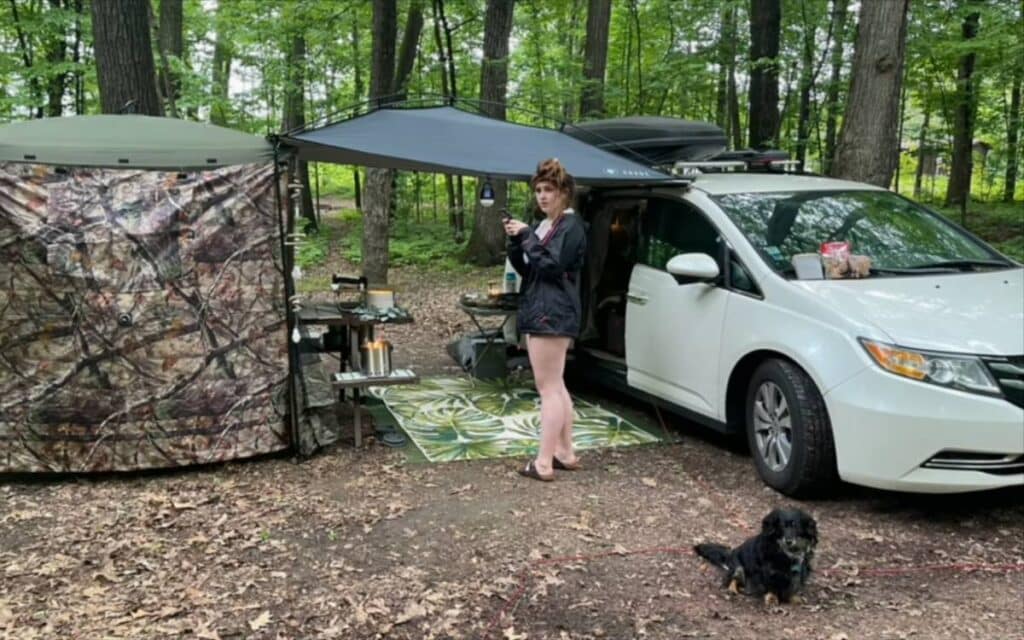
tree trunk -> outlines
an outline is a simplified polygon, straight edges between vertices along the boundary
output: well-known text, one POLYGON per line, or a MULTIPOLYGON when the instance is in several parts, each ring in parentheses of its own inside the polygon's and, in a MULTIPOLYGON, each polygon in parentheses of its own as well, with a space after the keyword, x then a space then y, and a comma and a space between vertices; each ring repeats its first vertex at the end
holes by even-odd
POLYGON ((903 135, 904 130, 905 110, 907 98, 907 69, 904 65, 902 83, 899 105, 896 144, 894 151, 894 192, 900 193, 901 166, 903 135))
MULTIPOLYGON (((363 77, 361 72, 362 66, 360 58, 359 39, 358 12, 354 11, 352 23, 352 64, 354 76, 354 98, 353 103, 357 104, 361 103, 364 94, 363 77)), ((354 193, 355 205, 357 209, 362 210, 362 202, 360 176, 360 170, 358 166, 353 166, 354 193)))
POLYGON ((163 112, 156 90, 156 75, 150 33, 148 3, 113 0, 92 0, 92 25, 98 83, 103 113, 114 114, 129 112, 138 114, 162 116, 163 112))
POLYGON ((778 107, 778 64, 781 17, 781 0, 751 0, 750 30, 751 36, 751 47, 750 52, 751 68, 749 99, 749 131, 748 142, 751 147, 760 148, 777 146, 780 119, 778 107))
POLYGON ((1018 61, 1011 91, 1011 99, 1007 122, 1007 163, 1003 198, 1004 202, 1013 202, 1018 174, 1018 159, 1019 153, 1018 144, 1021 125, 1021 110, 1022 76, 1024 76, 1024 66, 1018 61))
POLYGON ((898 113, 906 37, 908 0, 863 0, 853 62, 852 80, 834 163, 830 172, 832 176, 870 183, 886 189, 890 186, 894 169, 894 156, 891 152, 896 143, 898 113))
MULTIPOLYGON (((558 31, 567 34, 565 38, 565 59, 574 61, 579 59, 583 52, 576 39, 578 31, 579 18, 582 11, 581 0, 572 0, 571 10, 568 19, 558 31)), ((561 93, 562 97, 561 122, 573 122, 579 119, 574 113, 578 103, 577 96, 579 96, 579 81, 575 74, 567 71, 561 81, 562 89, 561 93)))
POLYGON ((636 31, 636 43, 637 95, 637 113, 644 113, 644 108, 645 96, 643 82, 643 58, 642 35, 639 14, 638 0, 631 0, 630 7, 630 12, 633 19, 636 31))
POLYGON ((743 137, 736 79, 736 64, 738 49, 738 35, 737 18, 735 6, 730 6, 727 14, 723 14, 723 28, 729 49, 727 59, 727 101, 729 130, 732 137, 734 150, 743 148, 743 137))
MULTIPOLYGON (((457 98, 457 83, 452 34, 452 30, 449 25, 445 13, 444 0, 435 0, 440 26, 444 36, 444 60, 447 64, 448 96, 453 99, 457 98)), ((458 244, 464 240, 465 228, 463 177, 459 175, 454 178, 454 186, 451 176, 446 177, 449 183, 449 194, 452 205, 454 225, 454 239, 458 244)))
MULTIPOLYGON (((286 81, 284 89, 284 104, 282 128, 286 132, 296 130, 305 126, 305 86, 306 42, 300 26, 302 15, 289 15, 286 21, 290 27, 285 33, 291 32, 286 53, 286 81)), ((311 186, 309 176, 308 162, 301 160, 296 163, 296 178, 302 186, 300 196, 300 206, 301 216, 315 228, 317 221, 313 205, 311 186)), ((294 5, 298 11, 302 5, 294 5)))
POLYGON ((172 117, 178 117, 177 107, 176 103, 180 92, 180 83, 176 73, 171 69, 171 58, 181 62, 184 53, 183 42, 183 0, 161 0, 160 4, 158 45, 161 57, 161 68, 159 76, 159 83, 168 106, 172 117))
POLYGON ((85 115, 85 90, 84 86, 85 82, 85 72, 82 63, 82 50, 83 46, 82 27, 82 20, 84 13, 84 9, 82 0, 75 0, 75 10, 76 14, 75 18, 74 39, 73 61, 76 67, 74 75, 75 109, 75 115, 85 115))
POLYGON ((826 131, 824 156, 822 160, 822 169, 824 174, 830 174, 832 165, 835 157, 841 73, 843 61, 843 52, 845 41, 845 30, 847 15, 847 0, 833 0, 832 21, 833 47, 831 53, 831 75, 826 94, 826 131))
MULTIPOLYGON (((363 195, 363 218, 362 258, 363 274, 372 285, 386 285, 388 281, 389 251, 389 226, 393 181, 393 170, 368 167, 363 195)), ((397 0, 373 0, 373 30, 370 99, 373 104, 379 106, 387 103, 392 92, 395 75, 395 49, 397 34, 397 0)))
MULTIPOLYGON (((47 84, 47 106, 46 113, 48 117, 60 117, 63 113, 63 102, 67 81, 67 72, 55 73, 51 71, 47 84)), ((65 62, 67 53, 67 41, 66 34, 63 30, 48 41, 46 45, 46 58, 48 66, 53 67, 61 65, 65 62)), ((62 9, 61 0, 49 0, 50 10, 57 11, 62 9)), ((59 21, 63 24, 63 18, 59 21)))
MULTIPOLYGON (((972 145, 976 107, 976 96, 973 77, 976 55, 972 49, 960 58, 957 83, 957 102, 954 120, 954 138, 951 168, 946 197, 946 206, 965 205, 970 191, 973 163, 972 145)), ((973 39, 977 34, 980 15, 975 12, 968 15, 962 24, 962 36, 964 41, 973 39)))
POLYGON ((604 117, 604 81, 607 63, 611 9, 611 0, 589 0, 587 17, 584 53, 584 81, 580 106, 580 119, 604 117))
POLYGON ((803 28, 804 32, 802 53, 800 83, 800 93, 798 111, 796 158, 802 171, 806 169, 806 156, 810 133, 811 96, 814 84, 814 55, 817 30, 815 24, 810 24, 807 16, 806 1, 801 4, 803 16, 803 28))
POLYGON ((424 21, 423 15, 422 0, 412 0, 409 7, 403 38, 399 49, 397 67, 393 90, 397 95, 398 101, 405 100, 407 93, 408 80, 416 60, 419 40, 424 21))
POLYGON ((227 18, 224 14, 224 9, 220 6, 216 18, 216 39, 212 63, 212 89, 210 119, 213 124, 224 126, 228 124, 231 113, 231 107, 228 101, 232 59, 232 50, 230 45, 227 18))
MULTIPOLYGON (((435 43, 439 60, 441 74, 442 94, 446 98, 452 95, 449 87, 448 72, 446 61, 446 51, 443 43, 441 21, 442 6, 440 0, 433 0, 432 9, 435 43)), ((449 226, 454 233, 457 225, 455 211, 456 203, 453 183, 451 174, 444 174, 447 203, 449 226)))
MULTIPOLYGON (((924 171, 926 150, 928 146, 928 133, 930 124, 931 110, 931 105, 929 101, 925 99, 924 104, 924 117, 919 137, 918 146, 918 155, 913 192, 913 197, 920 200, 922 192, 922 182, 924 171)), ((926 89, 926 95, 929 93, 926 89)))
MULTIPOLYGON (((508 77, 509 40, 513 21, 514 0, 488 0, 485 14, 483 56, 481 71, 481 108, 484 114, 503 121, 506 117, 505 103, 508 77)), ((503 180, 490 180, 495 192, 495 203, 490 207, 476 205, 474 225, 464 257, 468 262, 482 266, 501 264, 505 242, 500 213, 507 203, 507 183, 503 180)))
POLYGON ((28 77, 29 92, 32 98, 33 109, 37 118, 44 118, 44 109, 42 105, 42 93, 38 77, 33 73, 33 53, 19 16, 17 0, 10 0, 13 23, 18 39, 23 64, 25 68, 25 72, 28 77))
POLYGON ((728 137, 729 133, 728 88, 729 56, 733 52, 732 48, 734 44, 727 39, 728 27, 732 10, 731 5, 726 4, 721 11, 719 38, 717 45, 718 63, 718 73, 716 91, 716 123, 721 127, 728 137))

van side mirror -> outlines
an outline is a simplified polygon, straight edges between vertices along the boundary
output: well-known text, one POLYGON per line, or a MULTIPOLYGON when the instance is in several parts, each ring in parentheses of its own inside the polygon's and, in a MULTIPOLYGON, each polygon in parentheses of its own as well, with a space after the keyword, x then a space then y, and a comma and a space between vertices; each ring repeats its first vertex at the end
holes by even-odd
POLYGON ((720 277, 720 270, 715 260, 706 254, 702 253, 688 253, 675 256, 668 261, 666 267, 667 271, 674 276, 680 284, 689 284, 699 282, 714 282, 720 277))

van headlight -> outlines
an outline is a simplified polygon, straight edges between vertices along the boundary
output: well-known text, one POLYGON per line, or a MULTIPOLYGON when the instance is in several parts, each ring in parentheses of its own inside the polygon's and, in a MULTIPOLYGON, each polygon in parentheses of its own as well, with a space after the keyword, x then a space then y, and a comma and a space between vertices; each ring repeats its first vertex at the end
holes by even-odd
POLYGON ((993 395, 1001 395, 999 388, 980 359, 976 357, 926 352, 860 338, 860 342, 875 362, 885 370, 901 376, 950 388, 993 395))

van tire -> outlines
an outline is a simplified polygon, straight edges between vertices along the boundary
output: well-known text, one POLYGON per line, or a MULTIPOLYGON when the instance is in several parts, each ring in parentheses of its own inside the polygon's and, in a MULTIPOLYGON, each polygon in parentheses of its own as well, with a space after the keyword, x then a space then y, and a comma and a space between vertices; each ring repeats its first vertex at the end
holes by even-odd
MULTIPOLYGON (((806 373, 792 362, 781 359, 769 359, 758 367, 750 381, 746 401, 746 428, 748 445, 758 474, 767 485, 786 495, 793 497, 821 496, 827 493, 838 481, 834 443, 828 414, 822 397, 815 384, 806 373), (784 416, 775 424, 780 425, 787 422, 790 448, 787 462, 781 466, 780 458, 766 457, 759 449, 759 432, 762 444, 772 431, 764 419, 765 412, 758 413, 761 418, 755 416, 759 400, 763 409, 769 396, 778 399, 779 394, 784 401, 789 420, 784 416)), ((786 427, 777 426, 776 436, 787 431, 786 427)))

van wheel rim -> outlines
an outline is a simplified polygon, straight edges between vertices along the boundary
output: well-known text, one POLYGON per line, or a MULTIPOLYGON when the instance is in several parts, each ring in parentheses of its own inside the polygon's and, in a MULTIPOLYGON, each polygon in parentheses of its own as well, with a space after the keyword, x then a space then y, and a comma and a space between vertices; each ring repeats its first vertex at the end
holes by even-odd
POLYGON ((759 388, 755 396, 754 407, 754 431, 757 453, 764 464, 774 472, 782 471, 788 464, 792 450, 792 425, 791 414, 785 396, 780 387, 773 382, 765 381, 759 388))

